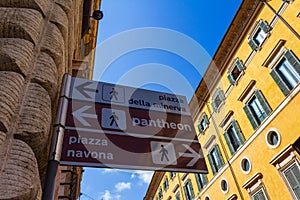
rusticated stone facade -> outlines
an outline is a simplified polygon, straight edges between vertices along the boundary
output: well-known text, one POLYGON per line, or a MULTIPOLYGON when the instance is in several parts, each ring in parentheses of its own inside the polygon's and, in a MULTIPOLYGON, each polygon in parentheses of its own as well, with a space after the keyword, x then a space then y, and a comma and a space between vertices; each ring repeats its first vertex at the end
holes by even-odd
MULTIPOLYGON (((56 115, 56 110, 61 81, 64 73, 72 73, 72 59, 82 59, 83 55, 80 55, 83 38, 81 29, 83 13, 84 0, 0 0, 0 199, 32 200, 41 199, 47 164, 54 119, 56 115)), ((93 68, 89 66, 89 71, 93 68)), ((90 74, 85 78, 90 78, 90 74)))

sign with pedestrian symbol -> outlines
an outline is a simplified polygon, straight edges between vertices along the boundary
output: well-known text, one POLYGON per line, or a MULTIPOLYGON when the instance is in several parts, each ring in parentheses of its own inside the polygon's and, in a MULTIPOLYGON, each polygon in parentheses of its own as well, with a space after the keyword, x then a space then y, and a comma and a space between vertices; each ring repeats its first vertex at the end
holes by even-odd
POLYGON ((115 129, 126 130, 126 116, 124 111, 115 109, 106 108, 102 108, 102 115, 101 126, 105 128, 115 129))
POLYGON ((168 165, 176 165, 177 163, 177 161, 175 149, 173 144, 172 143, 158 142, 151 142, 151 151, 153 163, 157 164, 168 165))
POLYGON ((195 130, 193 121, 190 115, 188 102, 184 96, 146 90, 100 82, 68 77, 65 81, 64 93, 59 97, 64 101, 60 103, 62 110, 56 123, 63 129, 62 142, 60 164, 65 165, 100 167, 107 167, 142 170, 152 170, 186 172, 203 173, 207 173, 207 169, 202 151, 195 130))

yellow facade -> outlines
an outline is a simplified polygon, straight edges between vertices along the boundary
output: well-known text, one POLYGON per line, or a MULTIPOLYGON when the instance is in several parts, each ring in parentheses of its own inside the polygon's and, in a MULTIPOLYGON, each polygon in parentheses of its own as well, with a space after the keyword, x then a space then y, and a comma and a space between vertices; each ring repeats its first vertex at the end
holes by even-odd
POLYGON ((266 1, 244 0, 231 24, 196 91, 196 97, 191 100, 190 105, 199 140, 204 153, 209 172, 206 176, 207 180, 202 188, 199 188, 194 174, 178 173, 171 179, 170 173, 156 172, 154 175, 144 199, 148 200, 195 199, 214 200, 225 199, 273 199, 277 200, 286 199, 300 199, 300 168, 299 155, 292 146, 299 137, 300 129, 299 125, 300 81, 299 77, 300 67, 299 63, 300 53, 300 0, 288 1, 276 0, 266 1), (217 144, 223 163, 221 167, 208 160, 208 155, 214 159, 219 157, 214 154, 217 144), (207 127, 198 129, 205 113, 208 119, 207 127), (186 194, 186 184, 190 180, 192 187, 192 197, 186 194), (255 42, 256 48, 249 46, 249 39, 255 42), (213 173, 211 165, 215 165, 216 172, 213 173), (237 58, 240 62, 243 69, 239 69, 237 58), (281 90, 285 84, 286 93, 281 90), (235 80, 229 81, 228 75, 235 80), (212 106, 213 101, 218 106, 212 106), (217 91, 222 91, 220 95, 217 91), (220 101, 216 101, 220 96, 220 101), (176 197, 179 193, 180 198, 176 197))

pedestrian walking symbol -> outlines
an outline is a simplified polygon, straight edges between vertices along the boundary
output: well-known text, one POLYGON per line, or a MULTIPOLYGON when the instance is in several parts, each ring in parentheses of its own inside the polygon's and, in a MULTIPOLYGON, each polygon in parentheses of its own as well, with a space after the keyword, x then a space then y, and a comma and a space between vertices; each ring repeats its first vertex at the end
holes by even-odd
POLYGON ((121 103, 125 103, 125 91, 123 87, 113 85, 109 84, 105 84, 103 85, 102 94, 102 99, 105 101, 110 102, 121 103))
POLYGON ((102 115, 101 126, 104 128, 117 129, 126 130, 126 115, 124 111, 120 110, 107 108, 103 108, 102 111, 102 115))
POLYGON ((168 154, 168 150, 163 146, 165 145, 161 145, 161 151, 160 149, 161 157, 161 161, 163 162, 165 157, 166 161, 169 161, 167 154, 168 154))
POLYGON ((177 161, 175 149, 173 144, 171 143, 160 142, 152 141, 151 144, 151 151, 152 159, 153 163, 157 164, 170 165, 176 165, 177 163, 177 161))
POLYGON ((109 94, 111 95, 110 98, 111 100, 116 99, 114 100, 118 101, 118 93, 115 89, 114 87, 113 87, 109 94))

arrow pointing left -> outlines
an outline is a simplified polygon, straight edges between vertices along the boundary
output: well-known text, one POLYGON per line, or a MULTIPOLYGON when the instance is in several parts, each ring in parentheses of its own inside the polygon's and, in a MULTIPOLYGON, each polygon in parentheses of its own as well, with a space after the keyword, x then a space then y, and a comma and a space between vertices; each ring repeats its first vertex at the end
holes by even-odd
POLYGON ((179 156, 182 157, 187 157, 194 158, 186 165, 190 167, 192 166, 201 158, 202 158, 200 151, 199 153, 198 153, 188 145, 186 144, 182 144, 185 148, 191 152, 192 153, 185 153, 179 152, 179 156))
POLYGON ((90 85, 94 83, 92 82, 85 82, 85 83, 78 85, 75 87, 85 98, 90 98, 88 99, 93 98, 86 92, 91 92, 98 93, 98 90, 93 88, 87 88, 89 87, 86 87, 90 85))
POLYGON ((88 118, 97 119, 97 115, 95 114, 83 113, 88 110, 93 106, 83 106, 83 107, 73 112, 72 113, 73 116, 85 126, 91 126, 91 124, 87 122, 84 118, 88 118))

